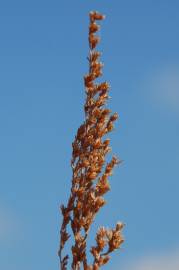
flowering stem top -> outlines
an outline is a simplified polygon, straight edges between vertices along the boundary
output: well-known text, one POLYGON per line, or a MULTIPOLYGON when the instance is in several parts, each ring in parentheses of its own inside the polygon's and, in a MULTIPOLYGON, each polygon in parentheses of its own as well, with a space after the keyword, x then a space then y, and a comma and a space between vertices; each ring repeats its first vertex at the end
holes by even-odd
POLYGON ((102 139, 106 134, 113 130, 114 122, 118 117, 117 113, 111 114, 111 111, 106 107, 106 103, 109 97, 109 84, 106 82, 96 83, 95 80, 102 76, 102 69, 103 65, 99 60, 101 53, 95 49, 100 40, 96 33, 100 27, 97 22, 103 20, 105 16, 95 11, 89 13, 90 20, 88 40, 90 49, 88 58, 89 64, 89 73, 83 77, 86 91, 86 99, 84 107, 85 115, 84 123, 79 127, 72 146, 73 148, 71 164, 72 170, 72 181, 71 192, 66 208, 63 204, 61 207, 63 218, 60 234, 60 242, 59 253, 61 270, 66 270, 69 260, 69 255, 62 257, 62 251, 66 242, 70 236, 67 231, 67 226, 70 225, 74 238, 74 242, 71 247, 72 255, 71 270, 79 270, 82 266, 84 270, 96 270, 108 262, 110 258, 109 254, 120 247, 123 242, 121 231, 123 227, 123 223, 118 223, 114 229, 107 229, 100 227, 96 234, 96 245, 92 247, 90 251, 93 257, 93 261, 90 265, 88 262, 86 247, 87 240, 90 228, 96 215, 100 209, 106 202, 104 198, 105 193, 109 191, 110 187, 108 179, 112 174, 113 168, 120 162, 114 155, 110 162, 106 164, 105 159, 106 155, 111 151, 109 139, 102 139))

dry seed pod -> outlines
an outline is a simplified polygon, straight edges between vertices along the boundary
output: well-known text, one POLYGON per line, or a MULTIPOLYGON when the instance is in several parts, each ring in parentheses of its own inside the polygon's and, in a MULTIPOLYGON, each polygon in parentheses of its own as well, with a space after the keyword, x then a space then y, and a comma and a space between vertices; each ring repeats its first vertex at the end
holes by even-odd
POLYGON ((105 19, 105 15, 103 15, 96 11, 91 11, 90 14, 90 19, 92 22, 96 20, 101 20, 105 19))
POLYGON ((104 82, 98 85, 97 86, 97 90, 100 91, 104 91, 105 89, 105 91, 109 90, 109 86, 110 87, 108 83, 106 82, 104 82))
POLYGON ((89 29, 89 34, 97 32, 99 29, 100 28, 99 25, 98 25, 94 22, 90 24, 89 29))
POLYGON ((99 37, 94 35, 95 34, 90 34, 89 39, 90 48, 93 50, 97 45, 100 41, 100 38, 99 37))

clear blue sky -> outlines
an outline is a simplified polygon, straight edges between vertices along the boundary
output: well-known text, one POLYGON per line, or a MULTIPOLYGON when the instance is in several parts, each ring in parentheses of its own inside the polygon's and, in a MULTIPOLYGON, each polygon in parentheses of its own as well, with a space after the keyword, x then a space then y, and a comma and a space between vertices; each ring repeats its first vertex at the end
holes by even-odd
POLYGON ((105 269, 122 270, 128 262, 140 257, 165 252, 179 248, 179 217, 178 213, 179 197, 179 65, 179 0, 152 0, 100 1, 88 0, 84 1, 36 0, 27 1, 21 0, 0 1, 0 205, 0 270, 54 270, 59 268, 57 255, 60 217, 59 205, 66 200, 69 194, 71 175, 70 163, 71 153, 71 145, 78 127, 84 119, 83 109, 84 97, 83 76, 87 71, 87 61, 88 45, 87 41, 88 11, 97 10, 106 14, 106 19, 102 24, 100 49, 103 53, 102 60, 105 65, 103 79, 109 81, 111 87, 109 107, 121 115, 115 130, 110 136, 114 153, 124 160, 123 165, 116 169, 111 181, 112 190, 107 196, 108 204, 103 208, 96 221, 95 228, 100 225, 111 226, 118 220, 125 222, 126 226, 124 233, 126 240, 121 251, 114 254, 110 264, 105 269))

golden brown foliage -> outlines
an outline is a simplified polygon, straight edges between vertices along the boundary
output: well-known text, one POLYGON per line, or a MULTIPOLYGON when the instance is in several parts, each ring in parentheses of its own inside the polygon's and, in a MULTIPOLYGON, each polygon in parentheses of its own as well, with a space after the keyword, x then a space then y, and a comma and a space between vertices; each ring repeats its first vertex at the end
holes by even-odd
POLYGON ((95 80, 102 75, 102 70, 103 64, 99 61, 100 53, 95 49, 100 40, 96 33, 100 27, 96 22, 104 19, 105 16, 95 11, 89 14, 90 18, 89 33, 89 44, 90 50, 88 58, 89 64, 89 74, 83 77, 86 91, 86 101, 84 106, 85 116, 85 121, 78 129, 75 139, 72 145, 73 149, 71 162, 72 172, 72 181, 71 192, 66 208, 63 204, 61 207, 63 218, 60 234, 60 244, 59 253, 61 270, 67 270, 69 255, 62 257, 62 251, 66 242, 70 236, 67 231, 67 225, 70 225, 74 236, 74 243, 71 248, 72 254, 72 260, 71 269, 79 270, 82 265, 84 270, 96 270, 108 262, 110 258, 109 254, 120 247, 123 242, 121 231, 123 227, 123 223, 117 223, 115 229, 106 229, 102 226, 96 234, 96 245, 92 247, 90 251, 94 259, 92 265, 88 264, 87 257, 86 244, 89 230, 97 213, 106 202, 104 198, 104 194, 109 191, 110 187, 108 179, 112 174, 113 168, 120 162, 114 155, 110 162, 105 165, 105 158, 107 153, 111 151, 109 139, 103 139, 104 135, 112 131, 114 122, 118 117, 117 112, 111 115, 111 111, 105 107, 108 98, 109 86, 108 82, 95 83, 95 80))

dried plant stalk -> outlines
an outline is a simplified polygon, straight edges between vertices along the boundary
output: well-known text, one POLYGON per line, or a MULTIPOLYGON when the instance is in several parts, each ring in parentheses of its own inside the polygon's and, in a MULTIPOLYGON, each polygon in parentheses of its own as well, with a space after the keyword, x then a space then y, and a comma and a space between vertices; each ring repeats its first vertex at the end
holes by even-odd
POLYGON ((72 254, 71 270, 79 270, 82 266, 84 270, 96 270, 108 262, 110 258, 109 254, 120 247, 123 242, 121 231, 123 227, 123 223, 118 223, 114 229, 106 229, 102 226, 96 234, 96 245, 92 247, 90 251, 94 259, 92 264, 88 264, 87 257, 86 244, 89 230, 97 213, 106 202, 104 198, 105 193, 110 190, 110 185, 108 179, 112 174, 113 168, 120 162, 114 155, 110 162, 105 165, 105 156, 111 151, 109 139, 102 139, 106 134, 113 130, 113 126, 118 117, 117 113, 111 114, 111 111, 105 106, 108 99, 109 85, 107 82, 95 83, 95 80, 101 76, 103 64, 99 61, 100 53, 96 49, 97 44, 99 43, 100 39, 96 34, 100 27, 96 22, 103 20, 105 16, 95 11, 89 13, 90 18, 89 31, 89 44, 90 50, 88 58, 89 64, 89 73, 84 77, 84 81, 86 92, 86 99, 84 107, 85 115, 85 121, 78 129, 75 139, 72 145, 73 149, 71 162, 72 172, 72 181, 71 192, 66 208, 63 204, 61 208, 63 219, 60 232, 60 242, 59 253, 61 270, 67 270, 69 255, 62 256, 62 251, 66 243, 70 236, 67 231, 67 225, 71 226, 74 238, 74 243, 71 248, 72 254))

